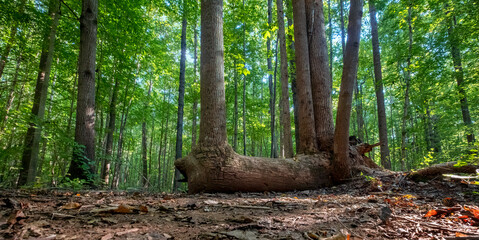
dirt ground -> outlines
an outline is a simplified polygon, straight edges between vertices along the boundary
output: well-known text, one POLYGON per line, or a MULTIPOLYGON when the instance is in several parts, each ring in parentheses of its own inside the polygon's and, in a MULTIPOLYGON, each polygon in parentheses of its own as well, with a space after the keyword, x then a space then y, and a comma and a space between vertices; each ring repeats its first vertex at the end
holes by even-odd
POLYGON ((384 239, 479 239, 479 185, 473 181, 432 180, 427 183, 418 183, 410 181, 404 174, 392 174, 379 178, 371 178, 361 177, 354 181, 344 185, 311 191, 280 193, 271 192, 259 193, 213 194, 156 194, 137 191, 122 192, 110 191, 87 191, 43 190, 32 191, 20 190, 0 190, 0 239, 188 239, 384 239))

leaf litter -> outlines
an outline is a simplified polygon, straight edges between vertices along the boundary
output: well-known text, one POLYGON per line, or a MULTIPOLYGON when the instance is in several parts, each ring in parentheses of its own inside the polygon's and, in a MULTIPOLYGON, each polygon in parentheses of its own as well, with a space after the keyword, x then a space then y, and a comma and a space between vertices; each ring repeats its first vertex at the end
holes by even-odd
POLYGON ((0 190, 0 239, 215 239, 325 239, 329 240, 384 239, 479 239, 479 185, 437 179, 426 183, 417 183, 405 179, 401 173, 385 175, 374 180, 362 178, 346 184, 324 189, 283 193, 269 192, 259 193, 211 194, 207 193, 191 195, 182 194, 149 193, 138 191, 121 192, 117 191, 85 191, 81 192, 55 191, 0 190))

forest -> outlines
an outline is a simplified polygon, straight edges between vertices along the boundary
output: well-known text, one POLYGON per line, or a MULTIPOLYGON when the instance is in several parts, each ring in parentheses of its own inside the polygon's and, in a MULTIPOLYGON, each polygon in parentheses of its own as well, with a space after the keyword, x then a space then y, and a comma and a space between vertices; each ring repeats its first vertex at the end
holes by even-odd
MULTIPOLYGON (((331 191, 339 195, 336 185, 354 187, 350 182, 360 179, 373 189, 383 191, 386 185, 404 184, 405 179, 436 180, 447 173, 470 175, 452 177, 466 182, 477 177, 478 152, 479 80, 479 4, 476 0, 350 0, 266 0, 109 0, 0 0, 0 186, 5 196, 34 191, 83 191, 102 194, 106 191, 162 194, 164 202, 185 193, 281 192, 298 191, 331 191)), ((471 210, 473 226, 479 225, 479 213, 471 210)), ((213 208, 225 203, 204 203, 213 208)), ((10 228, 22 217, 16 214, 10 228)), ((17 206, 9 197, 5 205, 17 206)), ((142 207, 128 211, 144 212, 142 207)), ((227 195, 213 195, 223 200, 227 195)), ((366 238, 359 232, 356 237, 366 238)))

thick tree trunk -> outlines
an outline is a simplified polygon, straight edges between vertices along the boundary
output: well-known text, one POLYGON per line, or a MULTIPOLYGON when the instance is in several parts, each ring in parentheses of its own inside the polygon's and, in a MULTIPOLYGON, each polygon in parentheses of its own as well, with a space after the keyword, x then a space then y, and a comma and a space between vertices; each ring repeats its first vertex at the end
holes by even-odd
POLYGON ((323 7, 323 0, 306 0, 306 8, 308 12, 306 14, 308 21, 308 29, 310 32, 308 37, 309 54, 310 70, 313 103, 316 137, 319 147, 323 151, 332 151, 334 130, 332 107, 332 100, 331 96, 332 92, 332 81, 330 78, 327 42, 325 34, 323 7))
POLYGON ((200 75, 201 83, 200 89, 201 99, 201 113, 200 130, 199 145, 206 147, 219 146, 225 145, 227 141, 226 122, 226 109, 224 79, 224 61, 223 38, 223 22, 222 18, 223 4, 223 0, 203 0, 201 3, 201 55, 200 75))
POLYGON ((315 123, 314 118, 313 101, 311 89, 310 63, 309 59, 309 55, 306 7, 304 0, 299 0, 297 1, 293 1, 295 46, 296 56, 296 67, 298 91, 299 111, 298 110, 299 118, 299 134, 300 138, 299 145, 299 153, 309 154, 318 152, 318 145, 316 139, 315 123))
MULTIPOLYGON (((182 147, 183 143, 182 139, 183 131, 183 124, 184 106, 185 84, 185 71, 186 65, 185 67, 186 55, 186 40, 187 20, 186 1, 184 0, 183 7, 183 19, 182 23, 181 46, 180 71, 178 97, 178 109, 177 120, 176 133, 177 131, 176 138, 176 152, 175 159, 180 159, 182 156, 182 147)), ((179 171, 175 170, 173 189, 174 191, 178 191, 179 186, 179 182, 181 175, 179 171)))
POLYGON ((284 191, 313 189, 330 184, 329 175, 329 160, 327 156, 323 155, 302 155, 295 159, 277 159, 241 156, 235 153, 229 145, 218 146, 200 147, 193 150, 191 154, 187 157, 176 161, 175 165, 188 176, 189 193, 208 192, 235 192, 239 191, 250 192, 275 191, 284 191))
POLYGON ((377 106, 379 137, 381 145, 380 149, 381 157, 381 165, 387 169, 391 169, 390 153, 388 143, 387 125, 386 110, 384 101, 384 94, 382 76, 382 72, 379 46, 378 27, 376 17, 376 10, 374 0, 369 0, 369 5, 370 19, 372 39, 373 55, 374 67, 374 83, 377 101, 377 106))
POLYGON ((363 0, 351 0, 348 29, 348 39, 346 45, 346 49, 343 66, 343 71, 338 106, 338 111, 336 119, 336 125, 334 137, 334 156, 332 172, 333 181, 339 182, 351 177, 351 167, 349 163, 349 128, 352 103, 352 96, 354 84, 357 75, 360 38, 363 0))
POLYGON ((79 74, 78 83, 77 109, 75 135, 75 147, 73 151, 73 158, 69 170, 70 178, 89 179, 93 168, 92 163, 95 163, 95 66, 96 52, 98 4, 98 0, 82 0, 82 13, 80 19, 80 49, 78 70, 79 74))
POLYGON ((456 23, 456 17, 453 15, 449 25, 448 30, 449 43, 451 48, 451 53, 453 61, 454 67, 454 74, 457 83, 460 100, 461 111, 463 120, 466 127, 466 138, 469 144, 471 144, 476 140, 472 131, 472 122, 470 114, 469 109, 465 87, 464 78, 464 72, 462 66, 461 52, 459 47, 460 43, 457 36, 454 34, 456 23))
POLYGON ((49 8, 50 22, 50 27, 46 30, 43 41, 42 54, 41 54, 39 71, 35 90, 35 94, 32 109, 32 115, 25 139, 24 144, 24 149, 22 157, 22 166, 20 173, 18 184, 20 186, 33 183, 35 180, 37 168, 38 158, 40 147, 41 134, 45 110, 45 106, 48 90, 49 80, 53 56, 53 52, 55 47, 55 40, 56 32, 59 21, 60 4, 59 0, 51 0, 49 8))

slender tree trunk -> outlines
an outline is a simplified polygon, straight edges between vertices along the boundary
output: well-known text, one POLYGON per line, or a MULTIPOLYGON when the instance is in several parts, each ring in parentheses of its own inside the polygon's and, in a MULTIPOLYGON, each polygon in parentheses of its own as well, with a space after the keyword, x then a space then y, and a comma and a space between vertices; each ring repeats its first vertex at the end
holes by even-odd
POLYGON ((341 0, 339 1, 340 13, 340 23, 341 37, 341 41, 343 57, 344 57, 346 49, 345 48, 345 39, 346 39, 345 35, 345 31, 344 14, 344 5, 343 0, 341 0))
MULTIPOLYGON (((185 77, 186 45, 187 18, 186 0, 182 0, 184 1, 183 6, 183 19, 182 24, 181 47, 180 72, 179 86, 178 105, 178 111, 177 124, 176 131, 177 129, 176 142, 176 152, 175 159, 180 159, 182 156, 182 147, 183 143, 182 139, 183 131, 183 122, 184 106, 185 84, 185 77)), ((175 172, 173 188, 174 192, 178 191, 180 183, 178 182, 181 177, 181 173, 175 168, 175 172)))
POLYGON ((75 141, 76 145, 73 151, 73 158, 69 170, 70 178, 89 179, 93 168, 91 164, 95 162, 95 70, 96 48, 97 32, 98 0, 82 0, 82 13, 80 19, 80 49, 78 71, 79 71, 78 86, 78 93, 75 135, 75 141))
MULTIPOLYGON (((42 168, 43 164, 45 161, 47 146, 47 142, 48 142, 46 138, 42 138, 43 142, 42 143, 42 149, 39 164, 38 162, 37 174, 38 176, 42 176, 42 168)), ((47 120, 48 123, 51 119, 51 114, 53 103, 54 88, 57 76, 55 75, 53 80, 52 82, 52 86, 50 94, 48 111, 47 120)), ((58 60, 57 58, 57 62, 58 64, 58 60)))
POLYGON ((456 18, 453 14, 452 19, 449 19, 448 35, 449 39, 449 44, 451 48, 451 55, 453 60, 454 68, 454 74, 457 83, 460 100, 461 111, 463 120, 466 127, 466 138, 469 144, 471 144, 475 141, 475 137, 472 130, 472 122, 469 109, 467 98, 467 94, 465 89, 464 74, 462 63, 460 48, 460 41, 455 33, 456 22, 456 18))
POLYGON ((320 149, 324 151, 332 151, 334 130, 332 107, 332 81, 330 78, 330 74, 327 43, 325 32, 323 8, 323 0, 306 0, 306 8, 308 12, 306 14, 308 25, 308 29, 310 32, 308 37, 309 41, 309 61, 311 68, 310 67, 312 95, 313 102, 316 137, 320 149))
POLYGON ((409 117, 408 113, 409 103, 409 96, 411 76, 411 69, 412 47, 413 42, 412 31, 412 22, 411 24, 412 18, 411 16, 412 12, 412 3, 409 4, 408 11, 408 17, 409 41, 408 53, 407 64, 407 71, 405 79, 406 87, 404 97, 404 101, 402 121, 401 136, 401 170, 403 171, 405 170, 406 154, 406 136, 407 132, 406 127, 407 120, 409 117))
POLYGON ((330 79, 333 80, 333 40, 333 31, 332 27, 331 8, 331 1, 333 0, 328 0, 328 16, 329 34, 329 56, 330 74, 330 79))
POLYGON ((310 64, 309 57, 309 53, 307 29, 306 8, 304 0, 300 0, 296 1, 293 1, 294 33, 295 37, 296 65, 298 90, 299 112, 298 110, 299 118, 299 133, 300 137, 299 146, 299 153, 304 153, 306 154, 318 152, 318 145, 316 139, 315 123, 314 118, 313 102, 311 88, 310 64))
MULTIPOLYGON (((296 74, 295 51, 295 47, 292 35, 288 35, 288 39, 290 43, 289 46, 289 70, 291 81, 291 87, 293 102, 293 117, 295 129, 295 141, 296 143, 295 148, 297 154, 299 151, 299 144, 300 140, 299 131, 299 107, 297 93, 296 74)), ((287 15, 286 13, 288 23, 288 27, 293 26, 293 9, 291 0, 286 0, 287 4, 287 15)))
MULTIPOLYGON (((108 128, 106 131, 105 156, 102 162, 102 165, 100 177, 104 182, 107 186, 109 184, 109 180, 110 164, 112 158, 113 146, 113 137, 116 130, 116 108, 118 95, 119 83, 118 78, 115 74, 116 67, 114 65, 113 70, 113 77, 115 82, 114 84, 112 96, 110 103, 109 109, 108 122, 108 128)), ((115 64, 116 66, 116 61, 115 64)))
POLYGON ((200 71, 201 75, 201 84, 200 88, 201 98, 201 115, 199 145, 206 147, 221 146, 227 144, 225 91, 224 82, 224 61, 223 38, 223 22, 222 18, 223 6, 223 0, 203 0, 201 3, 201 46, 202 46, 200 71))
POLYGON ((35 180, 37 169, 38 157, 40 146, 41 134, 45 109, 45 105, 48 91, 49 79, 55 44, 56 29, 58 25, 59 19, 60 4, 59 0, 50 0, 49 13, 51 19, 50 26, 46 31, 44 36, 39 71, 36 84, 35 93, 32 110, 32 115, 25 139, 24 144, 24 149, 22 157, 22 166, 20 173, 18 184, 20 186, 33 183, 35 180))
MULTIPOLYGON (((148 165, 147 148, 148 150, 147 141, 147 133, 146 120, 146 116, 143 120, 142 127, 142 175, 141 180, 142 178, 142 184, 144 188, 147 188, 149 183, 148 179, 148 165)), ((150 77, 149 87, 147 95, 147 101, 144 107, 146 113, 148 109, 147 109, 149 105, 150 97, 152 89, 152 78, 150 77)))
POLYGON ((345 56, 343 60, 343 72, 339 97, 338 108, 334 138, 334 157, 332 171, 332 177, 334 182, 340 182, 351 177, 351 173, 349 161, 349 128, 352 103, 352 94, 355 80, 357 76, 359 48, 360 40, 362 11, 363 1, 361 0, 351 0, 348 29, 348 39, 346 45, 346 49, 345 56))
MULTIPOLYGON (((271 39, 272 38, 268 36, 266 46, 267 44, 267 56, 268 78, 268 83, 270 96, 269 107, 270 117, 271 115, 270 124, 271 144, 270 153, 270 157, 272 158, 274 157, 275 149, 275 144, 274 146, 275 138, 275 130, 274 132, 275 121, 274 116, 275 118, 274 109, 273 94, 274 88, 273 90, 272 60, 271 39)), ((272 21, 272 0, 268 0, 268 27, 271 27, 272 21)))
POLYGON ((291 119, 290 112, 288 80, 288 60, 286 44, 285 29, 284 17, 283 4, 283 0, 276 0, 277 7, 278 29, 278 34, 280 50, 281 62, 280 69, 281 67, 281 76, 280 80, 281 84, 281 96, 280 100, 282 135, 282 144, 284 151, 284 157, 289 158, 293 157, 293 148, 291 130, 291 119))
MULTIPOLYGON (((198 101, 197 96, 195 90, 193 105, 193 111, 192 132, 192 149, 196 146, 197 140, 197 115, 198 101)), ((196 18, 195 16, 194 35, 194 78, 193 83, 196 87, 197 77, 197 52, 198 38, 197 33, 198 35, 196 23, 196 18)), ((235 90, 235 97, 237 98, 237 94, 235 90)), ((235 101, 236 107, 237 105, 237 99, 235 101)), ((236 83, 236 77, 235 79, 235 85, 236 83)), ((237 112, 237 106, 235 109, 236 109, 237 112)), ((236 70, 235 73, 236 75, 236 70)))
POLYGON ((238 140, 238 124, 239 118, 238 120, 239 115, 238 106, 238 86, 237 71, 236 66, 237 68, 236 62, 236 58, 234 61, 234 89, 235 93, 234 98, 235 96, 234 103, 234 117, 233 115, 234 121, 234 125, 233 144, 233 148, 235 152, 237 152, 238 140))
POLYGON ((0 132, 0 137, 4 133, 6 125, 8 121, 10 110, 13 104, 13 103, 15 96, 15 91, 18 81, 19 72, 22 58, 21 55, 17 58, 17 60, 15 72, 12 83, 7 100, 4 115, 2 119, 1 127, 0 132))
POLYGON ((387 121, 383 87, 381 62, 379 45, 378 28, 377 24, 376 15, 375 0, 369 0, 369 4, 370 22, 372 38, 373 55, 374 67, 374 82, 377 104, 378 124, 380 145, 381 161, 382 166, 387 169, 391 169, 390 153, 388 144, 387 121))
MULTIPOLYGON (((242 111, 243 119, 242 123, 243 129, 243 155, 247 156, 246 155, 246 105, 246 74, 243 73, 243 113, 242 111)), ((244 20, 243 23, 243 54, 245 61, 245 68, 246 66, 246 20, 244 20)), ((243 13, 246 14, 245 5, 245 0, 243 0, 243 13)), ((224 62, 224 58, 220 61, 224 62)), ((245 15, 243 19, 246 19, 245 15)), ((224 78, 225 77, 221 78, 224 79, 224 78)))
MULTIPOLYGON (((271 113, 272 123, 271 121, 272 127, 271 125, 272 130, 271 155, 272 158, 278 158, 278 148, 277 143, 276 126, 276 99, 277 79, 278 55, 278 39, 276 40, 275 55, 275 65, 273 78, 272 95, 271 103, 272 103, 271 113)), ((251 144, 254 145, 254 142, 251 144)), ((254 156, 254 152, 253 150, 253 154, 254 156)))
POLYGON ((365 129, 364 125, 365 125, 363 116, 362 95, 362 83, 361 85, 357 79, 355 81, 355 93, 354 95, 356 103, 356 111, 357 133, 357 137, 362 141, 367 140, 363 137, 365 137, 365 129))

